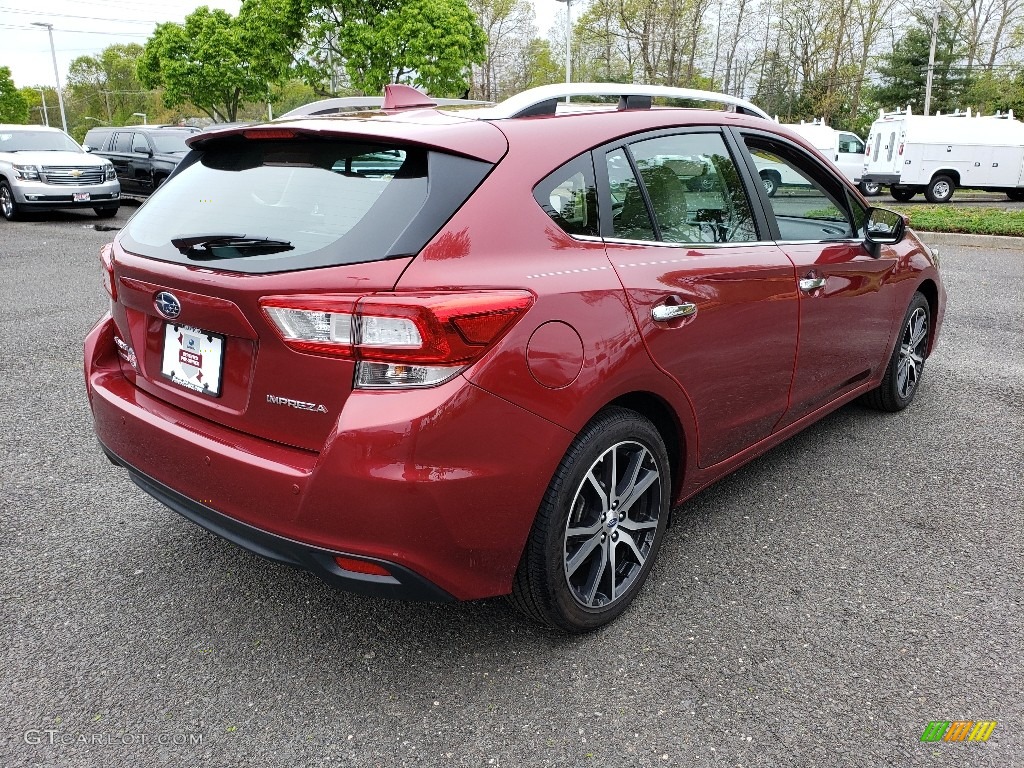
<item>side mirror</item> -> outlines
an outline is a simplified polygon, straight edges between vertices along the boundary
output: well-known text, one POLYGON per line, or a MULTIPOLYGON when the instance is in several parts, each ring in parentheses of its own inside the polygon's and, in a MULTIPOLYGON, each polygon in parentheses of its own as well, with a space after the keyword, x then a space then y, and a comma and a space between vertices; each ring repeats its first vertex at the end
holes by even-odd
POLYGON ((893 245, 898 243, 903 239, 906 229, 906 220, 900 213, 882 208, 870 208, 865 226, 865 239, 868 244, 875 245, 893 245))
POLYGON ((91 153, 94 149, 88 145, 82 145, 83 150, 87 153, 91 153))

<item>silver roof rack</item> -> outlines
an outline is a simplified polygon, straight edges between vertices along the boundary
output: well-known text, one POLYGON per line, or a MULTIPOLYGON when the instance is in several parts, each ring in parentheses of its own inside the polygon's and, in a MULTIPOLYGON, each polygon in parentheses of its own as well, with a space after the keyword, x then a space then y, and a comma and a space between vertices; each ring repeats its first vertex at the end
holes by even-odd
POLYGON ((463 116, 484 119, 502 119, 555 114, 558 102, 564 98, 586 96, 617 97, 619 102, 618 110, 649 109, 653 98, 669 98, 725 105, 729 110, 770 120, 769 115, 748 101, 726 94, 700 90, 664 86, 610 83, 572 83, 541 86, 524 91, 492 107, 463 112, 463 116))

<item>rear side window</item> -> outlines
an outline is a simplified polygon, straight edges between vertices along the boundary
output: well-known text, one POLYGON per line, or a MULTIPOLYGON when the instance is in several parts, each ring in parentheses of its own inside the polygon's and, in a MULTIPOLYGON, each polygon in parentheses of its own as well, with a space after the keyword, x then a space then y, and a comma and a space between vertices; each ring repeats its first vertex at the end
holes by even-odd
POLYGON ((211 266, 228 271, 266 273, 363 262, 416 254, 467 198, 491 168, 490 164, 413 147, 300 138, 288 140, 248 140, 241 137, 227 137, 189 155, 168 182, 140 209, 121 233, 120 244, 131 252, 162 260, 211 266))
POLYGON ((132 150, 133 153, 145 153, 151 151, 145 135, 137 133, 133 137, 132 150))
POLYGON ((571 235, 599 235, 597 196, 591 157, 589 153, 574 159, 551 174, 538 184, 534 191, 535 199, 556 224, 571 235))
POLYGON ((133 134, 129 132, 116 133, 111 151, 122 153, 127 153, 131 152, 132 139, 133 134))

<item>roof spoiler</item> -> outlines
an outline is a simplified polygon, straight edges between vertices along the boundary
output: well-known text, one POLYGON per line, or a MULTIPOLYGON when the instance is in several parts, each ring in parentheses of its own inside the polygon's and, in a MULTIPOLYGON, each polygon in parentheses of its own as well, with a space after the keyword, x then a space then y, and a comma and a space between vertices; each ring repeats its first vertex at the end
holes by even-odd
POLYGON ((383 97, 343 97, 320 100, 296 108, 282 115, 277 119, 289 119, 297 117, 327 116, 357 111, 378 110, 393 112, 411 109, 435 108, 441 106, 488 106, 491 102, 462 99, 438 98, 431 97, 410 86, 401 84, 387 84, 383 97))

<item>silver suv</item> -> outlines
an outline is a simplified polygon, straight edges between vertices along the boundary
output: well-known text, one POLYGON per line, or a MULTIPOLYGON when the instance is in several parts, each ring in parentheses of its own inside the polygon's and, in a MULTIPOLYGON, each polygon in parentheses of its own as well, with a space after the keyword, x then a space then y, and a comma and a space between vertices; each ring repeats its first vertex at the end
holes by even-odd
POLYGON ((100 218, 113 217, 118 211, 120 200, 120 187, 113 164, 108 160, 88 154, 63 131, 51 127, 0 124, 0 212, 6 220, 16 220, 21 212, 62 209, 92 208, 100 218))

